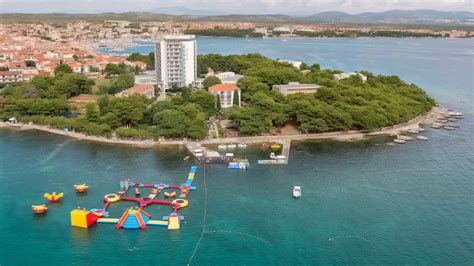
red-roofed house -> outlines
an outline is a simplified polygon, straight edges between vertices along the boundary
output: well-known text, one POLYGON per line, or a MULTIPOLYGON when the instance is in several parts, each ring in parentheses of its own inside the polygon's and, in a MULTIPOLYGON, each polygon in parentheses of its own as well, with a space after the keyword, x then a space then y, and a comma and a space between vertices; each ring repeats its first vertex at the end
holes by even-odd
POLYGON ((71 67, 72 71, 75 73, 81 73, 82 71, 82 64, 78 62, 74 61, 69 61, 71 62, 67 62, 66 64, 71 67))
POLYGON ((138 67, 141 70, 146 70, 146 63, 145 63, 141 61, 132 61, 134 62, 130 62, 130 65, 134 67, 138 67))
POLYGON ((219 96, 221 108, 228 108, 233 106, 234 102, 234 97, 238 97, 238 105, 241 106, 241 97, 240 88, 233 84, 217 84, 208 88, 209 92, 219 96))
POLYGON ((147 84, 141 84, 139 85, 135 85, 132 87, 128 89, 115 94, 115 96, 120 97, 124 97, 132 95, 143 95, 147 97, 147 98, 151 98, 155 96, 154 87, 153 85, 147 84))
POLYGON ((23 80, 23 75, 21 71, 0 71, 0 83, 5 83, 18 82, 22 82, 23 80))

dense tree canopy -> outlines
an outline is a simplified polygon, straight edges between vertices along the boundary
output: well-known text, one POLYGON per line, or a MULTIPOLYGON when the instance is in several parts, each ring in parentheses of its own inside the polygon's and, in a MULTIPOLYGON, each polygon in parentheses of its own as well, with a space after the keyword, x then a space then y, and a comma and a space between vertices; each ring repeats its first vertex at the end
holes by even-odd
POLYGON ((55 76, 56 75, 59 75, 67 73, 71 73, 73 72, 71 67, 69 65, 65 64, 61 64, 57 65, 54 71, 55 76))
POLYGON ((202 84, 203 85, 203 89, 207 89, 206 90, 210 87, 217 84, 221 84, 222 83, 220 79, 218 77, 214 76, 210 76, 206 78, 205 78, 202 84))
POLYGON ((406 83, 395 76, 376 76, 368 72, 361 72, 369 78, 365 82, 357 75, 338 81, 334 79, 333 75, 341 72, 336 70, 321 70, 319 64, 314 64, 309 67, 305 64, 300 70, 288 64, 278 62, 257 54, 223 56, 214 54, 198 56, 199 72, 210 67, 215 71, 232 71, 245 75, 237 84, 242 89, 242 98, 247 104, 241 108, 234 108, 229 111, 229 116, 241 132, 246 134, 255 135, 267 132, 273 127, 283 126, 290 120, 296 121, 301 131, 306 132, 319 132, 355 129, 369 130, 405 122, 428 110, 433 106, 434 102, 426 93, 415 85, 406 83), (293 94, 285 97, 278 92, 270 89, 273 84, 285 84, 289 82, 312 83, 323 86, 316 94, 293 94), (310 69, 309 73, 302 73, 301 69, 310 69))

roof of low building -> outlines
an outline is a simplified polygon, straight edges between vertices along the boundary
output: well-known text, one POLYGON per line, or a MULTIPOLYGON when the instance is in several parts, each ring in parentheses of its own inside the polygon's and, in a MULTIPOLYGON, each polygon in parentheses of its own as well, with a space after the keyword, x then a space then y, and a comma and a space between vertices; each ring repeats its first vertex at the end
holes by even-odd
POLYGON ((240 88, 233 84, 217 84, 208 88, 209 91, 217 92, 220 91, 233 91, 240 90, 238 89, 240 88))
POLYGON ((154 86, 150 84, 137 84, 139 85, 134 85, 134 86, 127 89, 126 92, 126 93, 131 94, 139 94, 146 93, 151 90, 154 90, 154 86))
POLYGON ((13 76, 20 75, 23 73, 20 71, 0 71, 0 75, 3 76, 13 76))

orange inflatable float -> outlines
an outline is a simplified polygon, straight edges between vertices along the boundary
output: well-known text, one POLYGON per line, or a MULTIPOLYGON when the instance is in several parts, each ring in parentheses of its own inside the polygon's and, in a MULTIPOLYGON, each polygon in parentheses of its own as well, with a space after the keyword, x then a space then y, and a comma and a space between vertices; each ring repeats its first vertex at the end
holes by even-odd
POLYGON ((43 204, 44 205, 32 205, 32 210, 34 213, 41 214, 46 212, 48 208, 49 207, 45 207, 47 206, 43 204))
POLYGON ((88 190, 88 186, 85 184, 81 184, 77 185, 74 185, 74 189, 77 190, 75 191, 81 193, 86 191, 88 190))

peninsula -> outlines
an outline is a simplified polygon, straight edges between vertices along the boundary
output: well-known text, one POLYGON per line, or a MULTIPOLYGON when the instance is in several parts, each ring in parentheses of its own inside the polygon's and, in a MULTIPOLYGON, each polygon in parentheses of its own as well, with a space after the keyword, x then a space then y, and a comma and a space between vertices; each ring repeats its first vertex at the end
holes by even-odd
POLYGON ((93 136, 97 140, 114 139, 158 141, 152 143, 171 143, 177 139, 205 140, 211 143, 218 143, 228 138, 271 135, 275 136, 292 135, 312 136, 316 138, 342 136, 355 133, 360 134, 373 132, 385 127, 392 127, 412 120, 430 111, 436 102, 414 84, 407 84, 395 76, 375 75, 365 71, 350 73, 320 68, 317 63, 310 66, 303 63, 296 65, 292 61, 275 60, 256 54, 226 56, 212 54, 197 56, 198 75, 205 77, 193 86, 171 88, 168 93, 157 98, 140 95, 121 96, 128 85, 122 85, 133 70, 125 65, 108 65, 104 71, 107 83, 97 84, 83 76, 72 72, 67 65, 57 65, 55 77, 36 76, 29 82, 9 84, 2 89, 1 94, 5 102, 0 114, 3 121, 13 118, 25 124, 36 124, 58 129, 69 135, 73 132, 93 136), (238 78, 235 84, 220 84, 226 77, 214 73, 229 73, 238 78), (231 98, 222 97, 229 90, 236 94, 231 98), (81 97, 87 99, 81 103, 81 97))

